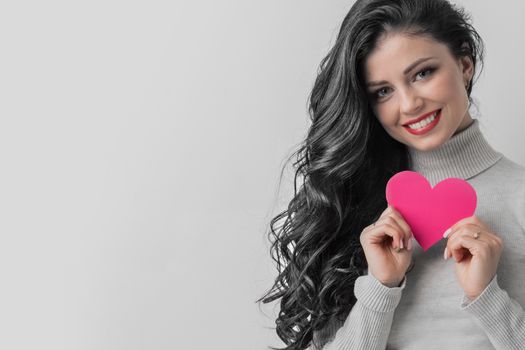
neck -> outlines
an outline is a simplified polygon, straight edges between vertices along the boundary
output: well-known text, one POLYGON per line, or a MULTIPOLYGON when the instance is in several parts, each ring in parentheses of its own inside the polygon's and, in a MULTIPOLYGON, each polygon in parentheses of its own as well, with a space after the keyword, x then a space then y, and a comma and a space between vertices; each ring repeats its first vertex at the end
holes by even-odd
POLYGON ((447 141, 437 148, 429 151, 420 151, 409 147, 409 152, 411 160, 411 169, 423 175, 428 179, 432 186, 445 179, 451 177, 467 180, 485 170, 497 162, 502 156, 502 154, 494 150, 489 144, 481 132, 479 125, 479 121, 475 119, 471 119, 472 121, 464 128, 458 131, 447 141))
POLYGON ((465 116, 457 130, 455 131, 454 135, 457 134, 471 126, 474 121, 475 120, 471 118, 468 112, 467 112, 465 116))

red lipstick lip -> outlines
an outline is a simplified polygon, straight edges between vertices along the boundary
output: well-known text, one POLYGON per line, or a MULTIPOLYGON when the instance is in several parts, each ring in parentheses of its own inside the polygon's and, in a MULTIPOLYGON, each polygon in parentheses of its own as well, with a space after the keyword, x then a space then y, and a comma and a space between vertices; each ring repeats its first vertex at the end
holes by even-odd
POLYGON ((413 135, 419 136, 424 135, 428 133, 436 127, 439 122, 441 118, 441 111, 440 109, 434 120, 430 123, 424 127, 416 130, 410 128, 410 126, 404 126, 407 132, 408 132, 413 135))
POLYGON ((425 119, 433 114, 438 111, 440 110, 438 109, 423 115, 414 120, 407 123, 403 124, 403 126, 407 126, 411 124, 413 124, 425 119))

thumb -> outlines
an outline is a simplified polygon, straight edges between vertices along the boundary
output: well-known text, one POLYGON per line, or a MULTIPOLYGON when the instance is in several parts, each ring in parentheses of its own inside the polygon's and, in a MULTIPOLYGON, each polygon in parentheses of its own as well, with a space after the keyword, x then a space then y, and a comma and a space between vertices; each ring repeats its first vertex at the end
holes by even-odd
POLYGON ((459 262, 469 253, 474 256, 477 250, 477 246, 476 245, 477 241, 473 238, 464 237, 460 237, 452 242, 449 242, 448 248, 451 254, 456 261, 459 262))

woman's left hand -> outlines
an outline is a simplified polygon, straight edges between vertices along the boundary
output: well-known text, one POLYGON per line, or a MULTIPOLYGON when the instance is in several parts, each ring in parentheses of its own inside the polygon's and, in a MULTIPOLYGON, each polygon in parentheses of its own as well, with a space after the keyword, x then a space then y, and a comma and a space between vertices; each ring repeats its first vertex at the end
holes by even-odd
POLYGON ((455 224, 445 233, 444 237, 447 238, 447 246, 444 253, 444 258, 447 259, 452 256, 456 260, 455 268, 457 278, 467 297, 472 300, 478 297, 488 285, 496 274, 499 261, 503 247, 503 240, 493 232, 487 225, 474 215, 459 221, 455 224))

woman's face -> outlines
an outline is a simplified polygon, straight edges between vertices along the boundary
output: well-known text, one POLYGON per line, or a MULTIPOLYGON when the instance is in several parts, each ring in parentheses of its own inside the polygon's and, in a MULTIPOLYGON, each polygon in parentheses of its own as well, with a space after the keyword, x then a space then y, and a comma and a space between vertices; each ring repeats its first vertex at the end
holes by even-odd
POLYGON ((423 151, 431 150, 441 145, 454 134, 469 126, 472 121, 468 111, 468 99, 466 87, 473 74, 473 64, 470 58, 454 59, 447 46, 425 36, 409 36, 398 33, 391 33, 382 38, 367 58, 365 64, 365 77, 371 105, 376 116, 388 134, 398 141, 410 147, 423 151))

